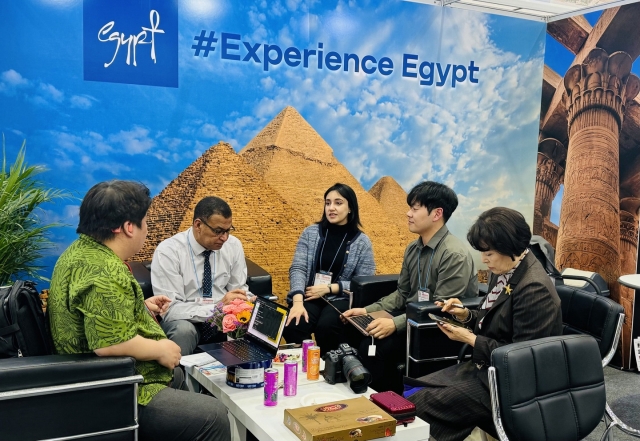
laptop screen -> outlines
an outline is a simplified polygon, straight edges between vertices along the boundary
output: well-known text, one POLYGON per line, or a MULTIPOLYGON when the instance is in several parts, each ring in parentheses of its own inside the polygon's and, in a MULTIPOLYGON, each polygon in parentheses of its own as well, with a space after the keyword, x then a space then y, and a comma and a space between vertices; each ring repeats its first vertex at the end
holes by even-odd
POLYGON ((247 333, 265 343, 276 350, 281 339, 288 312, 286 308, 272 302, 257 298, 248 328, 247 333))

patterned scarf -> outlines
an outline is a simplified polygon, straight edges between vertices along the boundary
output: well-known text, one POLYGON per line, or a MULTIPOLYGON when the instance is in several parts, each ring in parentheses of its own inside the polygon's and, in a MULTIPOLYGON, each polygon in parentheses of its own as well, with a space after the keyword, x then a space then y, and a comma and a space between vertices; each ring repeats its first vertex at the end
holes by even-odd
MULTIPOLYGON (((490 310, 494 303, 500 295, 505 287, 507 286, 509 281, 520 264, 529 251, 527 248, 514 267, 506 273, 498 276, 498 279, 496 284, 491 291, 485 298, 483 303, 480 309, 486 310, 490 310)), ((482 328, 483 317, 479 323, 479 328, 482 328)))

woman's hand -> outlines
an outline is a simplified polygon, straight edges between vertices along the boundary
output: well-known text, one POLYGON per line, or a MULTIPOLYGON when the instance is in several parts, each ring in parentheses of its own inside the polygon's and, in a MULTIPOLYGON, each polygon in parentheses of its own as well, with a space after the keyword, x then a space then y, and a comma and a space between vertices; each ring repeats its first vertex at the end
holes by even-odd
POLYGON ((459 321, 464 321, 468 319, 470 313, 470 310, 463 306, 460 300, 456 298, 450 298, 443 301, 436 301, 434 302, 436 305, 441 307, 442 312, 446 312, 456 317, 459 321))
POLYGON ((466 343, 473 347, 475 344, 476 339, 476 335, 468 329, 460 326, 456 326, 441 322, 436 322, 441 331, 445 333, 449 339, 466 343))
POLYGON ((292 307, 290 309, 289 316, 285 326, 287 326, 295 319, 296 327, 299 323, 302 316, 308 324, 309 320, 309 316, 301 300, 300 301, 294 300, 292 307))
POLYGON ((313 300, 318 299, 329 293, 329 289, 328 285, 317 285, 313 286, 306 287, 305 294, 305 300, 313 300))

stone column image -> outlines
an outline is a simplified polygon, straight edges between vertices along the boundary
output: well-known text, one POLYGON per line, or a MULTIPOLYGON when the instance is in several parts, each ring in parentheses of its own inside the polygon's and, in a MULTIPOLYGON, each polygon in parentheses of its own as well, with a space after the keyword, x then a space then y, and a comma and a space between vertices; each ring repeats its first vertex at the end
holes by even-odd
POLYGON ((619 136, 627 102, 636 96, 640 87, 640 80, 631 73, 632 59, 626 52, 616 52, 610 55, 602 49, 596 48, 589 52, 583 63, 572 66, 564 76, 564 85, 566 93, 565 106, 567 110, 569 142, 564 182, 565 186, 561 212, 556 255, 556 263, 559 269, 570 267, 599 272, 609 283, 612 297, 619 302, 619 290, 617 279, 621 273, 620 253, 619 168, 619 136))
POLYGON ((559 141, 553 138, 548 138, 541 141, 538 148, 536 179, 534 213, 533 234, 539 235, 543 237, 555 247, 557 234, 557 227, 550 222, 551 207, 554 199, 558 192, 559 188, 563 181, 567 150, 565 146, 559 141))

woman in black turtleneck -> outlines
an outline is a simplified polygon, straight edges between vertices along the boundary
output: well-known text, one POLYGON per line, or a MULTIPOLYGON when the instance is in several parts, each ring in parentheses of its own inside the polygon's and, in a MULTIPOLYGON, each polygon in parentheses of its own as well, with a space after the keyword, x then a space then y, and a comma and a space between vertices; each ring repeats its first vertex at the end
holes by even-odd
POLYGON ((321 354, 337 348, 339 342, 340 322, 337 318, 338 313, 320 297, 329 301, 342 312, 349 308, 349 300, 344 290, 349 290, 352 277, 359 275, 374 275, 375 269, 371 241, 360 229, 360 222, 358 204, 355 192, 348 185, 337 183, 326 191, 324 195, 325 205, 321 221, 304 230, 297 244, 292 264, 289 271, 290 287, 287 300, 291 309, 284 336, 288 343, 299 343, 315 334, 316 343, 320 346, 321 354))

